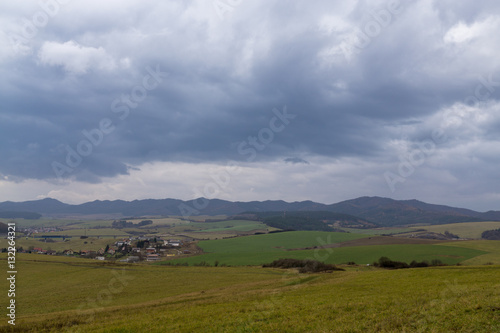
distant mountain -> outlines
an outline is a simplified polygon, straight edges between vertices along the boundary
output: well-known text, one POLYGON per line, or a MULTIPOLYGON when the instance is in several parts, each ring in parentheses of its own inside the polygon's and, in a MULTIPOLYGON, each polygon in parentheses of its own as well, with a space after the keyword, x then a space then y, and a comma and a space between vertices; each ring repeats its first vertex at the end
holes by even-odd
POLYGON ((359 198, 345 201, 335 204, 329 206, 329 210, 357 216, 364 218, 381 225, 388 226, 414 224, 439 224, 469 222, 491 220, 496 220, 494 212, 482 213, 466 209, 425 203, 417 200, 404 200, 400 201, 387 198, 375 197, 361 197, 359 198))
POLYGON ((119 200, 111 201, 102 201, 98 200, 78 205, 65 204, 57 200, 48 198, 41 200, 21 202, 0 202, 0 212, 35 212, 46 216, 112 214, 125 217, 140 216, 183 216, 187 218, 193 215, 235 215, 244 212, 251 212, 260 213, 273 211, 277 212, 310 211, 325 211, 345 214, 383 226, 389 226, 413 224, 438 224, 483 221, 487 220, 500 221, 500 211, 491 211, 483 213, 467 209, 425 203, 417 200, 396 200, 388 198, 374 197, 362 197, 329 205, 310 201, 294 202, 290 203, 280 200, 241 202, 234 202, 217 199, 207 199, 201 198, 190 201, 184 201, 176 199, 152 199, 128 201, 119 200))

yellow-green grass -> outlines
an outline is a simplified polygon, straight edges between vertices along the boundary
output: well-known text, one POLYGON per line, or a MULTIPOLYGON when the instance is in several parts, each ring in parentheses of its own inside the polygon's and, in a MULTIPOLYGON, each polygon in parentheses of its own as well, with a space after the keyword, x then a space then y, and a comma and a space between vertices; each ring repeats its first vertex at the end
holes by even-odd
POLYGON ((500 241, 492 240, 472 240, 470 241, 460 241, 448 243, 444 243, 441 245, 448 246, 461 247, 470 249, 474 249, 484 251, 488 253, 480 255, 464 261, 465 262, 462 263, 472 265, 493 264, 500 265, 500 241))
POLYGON ((113 220, 105 220, 100 219, 96 220, 88 220, 72 221, 64 226, 63 225, 63 229, 77 229, 90 228, 94 228, 98 227, 100 228, 107 227, 111 227, 112 225, 113 220))
MULTIPOLYGON (((33 332, 311 332, 498 332, 500 328, 500 287, 498 279, 500 266, 419 268, 402 270, 366 270, 304 275, 282 270, 245 267, 161 267, 134 265, 114 266, 90 261, 46 262, 28 262, 21 258, 16 289, 17 318, 15 327, 9 327, 5 319, 0 325, 0 331, 33 332), (126 285, 117 282, 118 275, 126 285)), ((7 290, 6 280, 2 280, 0 287, 7 290)), ((7 300, 4 296, 1 304, 5 310, 7 300)))
POLYGON ((66 236, 64 235, 71 236, 126 236, 130 236, 128 233, 120 229, 108 228, 86 229, 83 228, 79 229, 70 229, 62 231, 35 234, 35 236, 53 236, 57 235, 66 236))
MULTIPOLYGON (((85 239, 81 239, 78 237, 72 238, 62 242, 62 239, 54 239, 54 242, 44 242, 43 239, 38 238, 34 239, 35 238, 18 237, 16 240, 16 248, 21 247, 27 250, 31 246, 48 250, 61 251, 71 249, 74 251, 89 250, 96 251, 101 248, 105 248, 109 243, 110 247, 116 240, 113 238, 102 238, 90 237, 85 239)), ((6 239, 0 239, 0 248, 4 248, 8 247, 6 239)))
POLYGON ((269 227, 261 222, 256 221, 242 220, 226 220, 228 221, 210 222, 200 223, 196 225, 191 223, 192 226, 199 227, 201 231, 209 232, 224 231, 242 231, 261 230, 265 230, 269 227))
POLYGON ((425 226, 419 227, 415 227, 412 229, 424 229, 431 232, 442 233, 448 231, 461 237, 461 238, 480 239, 482 232, 487 230, 500 229, 500 222, 468 222, 466 223, 456 223, 440 225, 425 226))
POLYGON ((170 217, 166 218, 147 218, 131 219, 127 219, 127 221, 132 222, 136 224, 144 220, 151 220, 153 223, 149 225, 145 226, 147 227, 165 225, 171 225, 175 224, 177 225, 190 223, 187 221, 185 221, 178 218, 173 218, 170 217))

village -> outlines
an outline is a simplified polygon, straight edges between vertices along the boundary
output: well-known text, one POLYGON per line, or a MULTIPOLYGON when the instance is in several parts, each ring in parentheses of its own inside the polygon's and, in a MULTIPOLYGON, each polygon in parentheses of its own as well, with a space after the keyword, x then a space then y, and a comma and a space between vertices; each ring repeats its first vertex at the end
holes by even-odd
POLYGON ((130 237, 117 240, 97 250, 77 250, 67 249, 58 251, 50 249, 50 246, 45 247, 47 248, 31 246, 26 249, 19 247, 17 253, 28 253, 46 255, 54 255, 78 257, 99 260, 108 260, 132 263, 144 261, 150 262, 164 260, 172 257, 187 256, 198 254, 202 252, 196 245, 193 239, 165 239, 157 237, 130 237))

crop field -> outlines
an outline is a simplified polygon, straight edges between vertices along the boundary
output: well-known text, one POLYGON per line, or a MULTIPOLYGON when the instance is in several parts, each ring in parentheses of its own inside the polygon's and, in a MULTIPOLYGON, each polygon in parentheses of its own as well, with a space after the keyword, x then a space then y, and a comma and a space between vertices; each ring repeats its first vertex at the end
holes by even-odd
MULTIPOLYGON (((242 220, 227 220, 229 221, 211 222, 200 223, 195 226, 200 228, 200 231, 216 232, 217 231, 240 231, 263 230, 261 229, 267 230, 268 226, 261 222, 256 221, 242 220)), ((191 224, 192 227, 195 224, 191 224)))
POLYGON ((500 241, 488 240, 473 240, 471 241, 462 241, 443 244, 441 245, 451 245, 453 246, 479 250, 488 252, 482 255, 474 257, 463 262, 465 264, 476 265, 493 264, 500 265, 500 241))
POLYGON ((404 233, 413 231, 415 229, 409 228, 381 228, 369 229, 365 229, 347 228, 343 227, 339 229, 352 233, 364 234, 373 235, 390 235, 404 233))
POLYGON ((337 264, 352 262, 360 264, 371 264, 383 255, 395 260, 409 262, 413 260, 420 261, 438 259, 447 264, 455 264, 490 252, 479 249, 439 245, 435 244, 425 244, 426 240, 420 240, 423 244, 403 244, 389 245, 391 243, 365 246, 356 246, 342 247, 342 242, 360 244, 365 240, 371 242, 368 235, 328 232, 297 231, 271 234, 248 236, 221 240, 203 241, 198 243, 205 253, 198 256, 169 260, 168 263, 186 263, 193 265, 205 262, 211 265, 217 264, 236 265, 260 265, 281 258, 314 259, 328 263, 337 264), (331 245, 327 248, 319 248, 327 244, 331 245))
MULTIPOLYGON (((177 267, 130 264, 126 265, 57 257, 42 257, 46 260, 34 260, 28 255, 18 255, 18 278, 16 286, 16 327, 8 326, 5 319, 0 324, 1 332, 196 332, 382 332, 498 332, 500 328, 500 287, 498 279, 500 266, 472 266, 423 268, 399 270, 385 270, 368 267, 352 268, 346 271, 317 274, 299 274, 294 271, 255 267, 177 267)), ((7 283, 4 278, 0 283, 1 288, 7 290, 7 283)), ((1 307, 5 309, 7 303, 3 297, 1 307)), ((7 258, 3 253, 0 262, 7 258)))
POLYGON ((466 223, 458 223, 438 225, 418 227, 413 228, 416 229, 425 229, 431 232, 442 233, 448 231, 461 237, 461 238, 480 239, 482 232, 487 230, 500 229, 500 222, 468 222, 466 223))
POLYGON ((68 229, 63 231, 59 231, 47 233, 40 233, 36 236, 50 235, 54 236, 57 235, 66 236, 64 235, 71 236, 129 236, 129 234, 123 230, 111 228, 101 228, 97 229, 68 229))
MULTIPOLYGON (((78 237, 71 238, 64 241, 61 239, 56 239, 52 242, 44 242, 43 239, 37 238, 18 237, 16 240, 16 247, 22 247, 27 250, 30 246, 43 248, 45 250, 63 251, 64 250, 71 249, 75 251, 86 250, 98 251, 101 248, 105 248, 107 244, 112 245, 116 240, 113 238, 104 238, 90 237, 85 239, 81 239, 78 237)), ((7 243, 5 239, 0 239, 0 246, 2 248, 7 247, 7 243)), ((33 254, 33 256, 38 256, 37 254, 33 254)))

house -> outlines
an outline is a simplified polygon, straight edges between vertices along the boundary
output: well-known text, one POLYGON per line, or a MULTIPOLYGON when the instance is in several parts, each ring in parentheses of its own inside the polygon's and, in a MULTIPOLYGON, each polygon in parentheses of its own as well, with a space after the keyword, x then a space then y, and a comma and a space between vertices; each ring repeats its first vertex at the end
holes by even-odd
POLYGON ((40 253, 44 250, 41 248, 35 247, 32 252, 39 253, 40 253))
POLYGON ((105 253, 105 249, 104 248, 100 248, 97 252, 97 254, 102 255, 105 253))
POLYGON ((137 256, 130 256, 126 259, 128 263, 129 262, 139 262, 140 260, 141 259, 137 256))
POLYGON ((68 255, 73 255, 74 253, 74 251, 70 249, 69 250, 65 250, 64 249, 63 254, 68 255))
POLYGON ((177 246, 175 247, 181 246, 182 242, 179 240, 168 240, 167 244, 165 245, 177 246))
POLYGON ((107 252, 107 253, 112 255, 115 254, 116 250, 112 248, 109 248, 107 252))
POLYGON ((80 250, 80 255, 86 255, 90 254, 90 251, 86 250, 82 250, 81 252, 80 250))
POLYGON ((149 248, 146 248, 146 252, 149 253, 153 254, 156 253, 156 249, 151 247, 147 247, 149 248))
POLYGON ((160 260, 160 256, 157 254, 148 254, 146 258, 147 261, 156 261, 160 260))
POLYGON ((56 251, 52 250, 47 250, 46 253, 48 255, 56 255, 56 251))
POLYGON ((141 249, 139 248, 132 248, 131 252, 140 253, 141 249))

